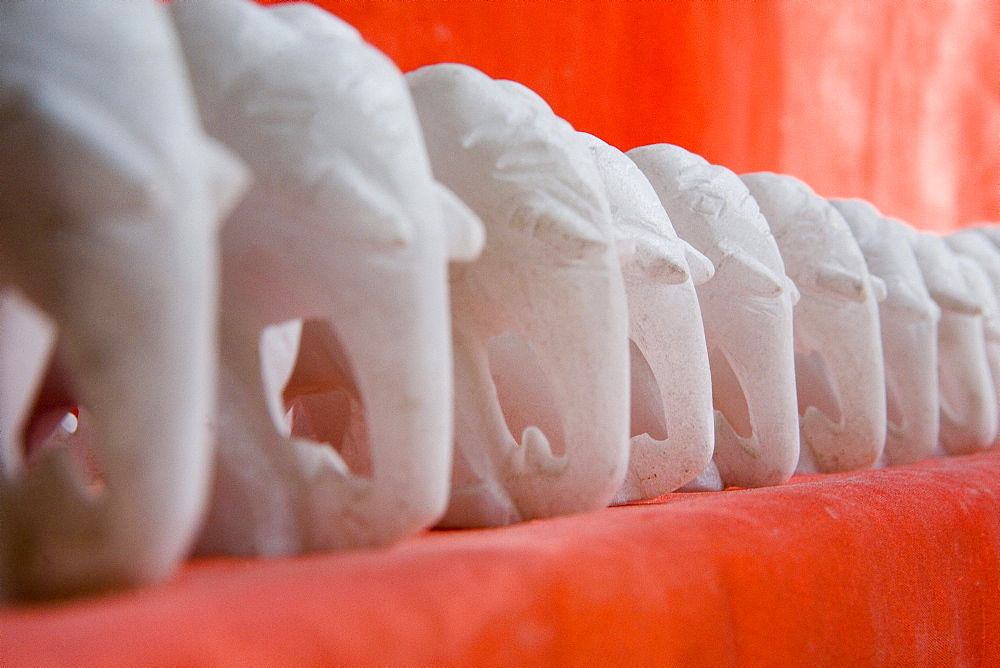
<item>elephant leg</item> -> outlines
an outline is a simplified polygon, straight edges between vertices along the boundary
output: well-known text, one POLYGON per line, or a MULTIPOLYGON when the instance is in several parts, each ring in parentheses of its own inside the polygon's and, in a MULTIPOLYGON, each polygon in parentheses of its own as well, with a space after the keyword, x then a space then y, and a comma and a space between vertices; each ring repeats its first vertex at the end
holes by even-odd
POLYGON ((802 302, 797 306, 796 320, 796 373, 799 385, 800 420, 803 448, 810 447, 819 471, 827 473, 871 468, 877 463, 884 449, 887 430, 887 418, 883 355, 875 304, 871 301, 861 310, 842 311, 833 306, 815 305, 815 310, 809 310, 810 305, 802 302))
MULTIPOLYGON (((387 544, 434 523, 444 511, 451 468, 452 366, 447 334, 449 328, 444 245, 429 237, 394 255, 358 250, 348 252, 329 272, 320 271, 322 258, 310 263, 299 256, 295 265, 276 261, 269 293, 237 296, 238 285, 253 291, 260 281, 242 280, 235 272, 225 282, 235 288, 223 309, 230 333, 222 348, 242 351, 240 359, 223 359, 223 372, 238 374, 238 391, 223 402, 223 414, 231 413, 220 426, 220 485, 201 547, 207 551, 212 534, 224 537, 238 525, 237 535, 225 540, 215 539, 211 550, 276 553, 352 548, 387 544), (309 394, 309 389, 335 390, 346 404, 340 417, 322 416, 313 420, 339 430, 330 444, 292 437, 277 432, 269 411, 258 372, 262 361, 256 357, 261 328, 289 317, 306 318, 298 353, 300 365, 283 391, 287 399, 309 394), (254 517, 240 519, 240 508, 251 502, 260 512, 254 517), (309 267, 308 279, 297 274, 301 265, 309 267), (371 308, 372 295, 379 295, 380 308, 371 308), (315 377, 303 377, 306 367, 315 377)), ((234 271, 240 266, 261 266, 232 257, 234 271)))
POLYGON ((197 551, 202 554, 281 555, 299 552, 303 542, 294 511, 301 503, 292 458, 292 445, 279 434, 273 420, 260 367, 260 327, 237 318, 224 308, 221 322, 217 440, 214 480, 208 513, 197 544, 197 551))
POLYGON ((925 320, 910 322, 882 308, 881 321, 887 392, 887 434, 883 463, 888 466, 913 463, 932 456, 937 452, 940 427, 940 412, 938 394, 936 323, 925 320))
MULTIPOLYGON (((433 319, 436 326, 409 321, 405 316, 391 322, 375 310, 355 314, 348 322, 323 323, 335 337, 324 344, 331 367, 322 374, 336 390, 330 397, 338 403, 339 416, 325 416, 339 442, 335 444, 354 475, 365 482, 363 491, 341 503, 322 485, 314 485, 307 489, 314 519, 310 529, 309 544, 317 550, 326 546, 353 547, 388 544, 436 522, 445 511, 451 464, 451 427, 452 384, 446 337, 434 337, 431 330, 448 331, 443 306, 433 319), (321 520, 333 516, 334 522, 321 520)), ((315 351, 317 346, 303 339, 303 355, 315 351)), ((306 333, 312 335, 314 328, 307 325, 306 333)))
POLYGON ((799 459, 799 420, 797 411, 791 309, 790 301, 747 296, 739 303, 733 303, 732 296, 716 290, 710 281, 698 289, 706 323, 715 410, 716 438, 714 460, 724 485, 751 488, 781 484, 791 476, 799 459))

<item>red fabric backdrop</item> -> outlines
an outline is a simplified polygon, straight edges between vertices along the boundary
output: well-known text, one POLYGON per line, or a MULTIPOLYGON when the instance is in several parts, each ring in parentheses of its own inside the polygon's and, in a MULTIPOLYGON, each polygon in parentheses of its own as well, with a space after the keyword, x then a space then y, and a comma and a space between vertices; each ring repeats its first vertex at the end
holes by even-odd
POLYGON ((516 79, 538 91, 565 119, 623 149, 656 142, 676 143, 740 172, 762 170, 784 171, 803 179, 824 196, 865 196, 887 213, 924 228, 944 230, 979 220, 1000 220, 1000 3, 995 0, 849 0, 805 2, 798 0, 561 0, 557 2, 502 0, 318 0, 320 4, 357 26, 368 40, 390 55, 404 71, 443 60, 470 64, 495 77, 516 79))

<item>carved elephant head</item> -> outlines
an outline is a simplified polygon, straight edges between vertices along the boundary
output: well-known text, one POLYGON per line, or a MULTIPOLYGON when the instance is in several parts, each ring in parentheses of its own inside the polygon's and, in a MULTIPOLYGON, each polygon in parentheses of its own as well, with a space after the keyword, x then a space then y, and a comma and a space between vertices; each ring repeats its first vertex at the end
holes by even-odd
MULTIPOLYGON (((167 11, 157 2, 98 0, 78 3, 3 3, 0 7, 0 236, 0 281, 50 318, 58 335, 54 356, 64 381, 67 403, 84 405, 93 422, 88 431, 98 478, 92 483, 69 447, 45 448, 25 462, 21 425, 6 425, 0 487, 0 590, 3 596, 54 596, 149 583, 169 575, 187 551, 203 516, 210 475, 210 420, 214 409, 217 222, 241 191, 245 176, 240 164, 203 133, 167 11)), ((26 421, 38 378, 1 397, 14 420, 26 421)), ((16 346, 5 345, 1 365, 11 364, 16 346)), ((16 326, 2 336, 32 331, 16 326)))
POLYGON ((181 0, 170 5, 184 48, 207 129, 239 154, 254 171, 255 185, 222 230, 221 384, 216 481, 211 510, 198 547, 203 552, 278 554, 385 544, 434 523, 445 509, 451 465, 452 385, 447 273, 448 257, 475 257, 484 238, 479 221, 454 195, 433 180, 417 118, 403 76, 389 59, 363 41, 352 27, 311 4, 286 4, 268 10, 242 0, 181 0), (272 418, 285 412, 276 388, 263 384, 262 371, 271 377, 290 374, 296 353, 314 360, 320 389, 343 399, 319 407, 338 426, 330 444, 292 436, 272 418), (291 345, 276 349, 261 343, 264 329, 295 319, 306 320, 300 351, 293 331, 291 345))
POLYGON ((623 277, 628 300, 632 390, 631 397, 631 453, 628 476, 615 501, 621 503, 651 498, 673 491, 693 479, 710 464, 714 448, 714 428, 711 375, 703 325, 694 285, 710 280, 715 269, 709 260, 678 237, 655 191, 637 166, 622 152, 591 135, 585 135, 607 190, 615 230, 624 236, 631 252, 620 253, 623 277))
POLYGON ((885 445, 887 419, 883 357, 877 304, 881 283, 874 288, 862 253, 842 216, 829 202, 815 194, 806 184, 789 176, 762 172, 741 176, 770 225, 790 278, 795 282, 802 296, 794 311, 796 374, 802 441, 799 471, 833 472, 869 468, 877 463, 885 445))
POLYGON ((660 144, 633 149, 627 153, 652 183, 679 236, 707 257, 717 269, 713 278, 697 288, 711 365, 715 422, 714 469, 707 470, 690 489, 709 489, 724 486, 758 487, 783 483, 791 476, 799 455, 799 442, 792 343, 792 307, 798 295, 794 285, 785 275, 783 262, 763 216, 737 175, 677 146, 660 144))
POLYGON ((447 526, 485 526, 594 509, 607 505, 624 481, 629 451, 629 369, 626 301, 604 186, 586 144, 569 124, 555 116, 537 96, 510 82, 497 82, 471 67, 439 64, 407 74, 435 174, 480 216, 486 227, 486 245, 479 260, 451 270, 456 380, 456 459, 451 502, 443 523, 447 526))
POLYGON ((941 418, 940 442, 946 454, 966 454, 990 447, 996 439, 998 431, 997 398, 986 351, 984 315, 985 305, 969 285, 967 277, 968 268, 963 268, 958 256, 939 235, 914 231, 900 221, 894 221, 898 228, 904 231, 912 246, 929 293, 941 309, 942 313, 938 328, 938 353, 941 418))
POLYGON ((887 414, 887 430, 883 464, 888 465, 909 464, 932 456, 937 452, 940 427, 940 412, 938 391, 937 329, 941 311, 927 291, 915 256, 905 234, 895 225, 886 219, 870 204, 862 200, 830 200, 847 223, 865 258, 870 274, 886 285, 886 297, 878 305, 884 362, 887 414))

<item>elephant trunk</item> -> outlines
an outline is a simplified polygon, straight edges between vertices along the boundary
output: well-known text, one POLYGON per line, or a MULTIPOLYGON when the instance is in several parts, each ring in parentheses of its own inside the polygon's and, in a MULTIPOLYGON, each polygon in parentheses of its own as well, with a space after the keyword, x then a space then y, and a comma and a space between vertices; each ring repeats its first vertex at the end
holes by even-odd
POLYGON ((869 299, 860 304, 845 307, 840 303, 827 303, 818 298, 804 299, 795 308, 795 336, 803 448, 809 447, 820 472, 837 472, 870 468, 879 460, 885 444, 887 419, 884 368, 884 363, 875 302, 869 299), (815 406, 803 402, 803 392, 813 380, 824 385, 827 381, 838 405, 835 411, 840 415, 828 415, 815 406), (826 367, 813 378, 803 373, 807 358, 814 353, 819 355, 826 367))
MULTIPOLYGON (((642 277, 633 277, 626 271, 625 279, 629 289, 629 310, 631 337, 639 354, 645 358, 654 377, 661 405, 649 407, 660 414, 668 432, 663 436, 644 433, 632 435, 629 470, 625 484, 615 499, 621 503, 654 497, 673 491, 697 476, 711 461, 715 440, 712 416, 712 386, 704 329, 694 286, 690 282, 677 286, 665 286, 646 283, 642 277)), ((634 415, 637 397, 632 396, 634 415)))
POLYGON ((710 281, 697 289, 708 332, 708 345, 717 349, 721 358, 713 369, 713 392, 716 396, 716 405, 723 410, 716 412, 716 440, 714 460, 725 486, 756 487, 782 484, 792 475, 799 457, 799 422, 797 410, 792 328, 792 298, 790 294, 774 298, 748 296, 736 306, 726 287, 710 281), (736 393, 741 393, 749 424, 749 433, 739 433, 736 416, 726 414, 731 411, 728 399, 736 393), (721 374, 723 360, 730 373, 721 374))
POLYGON ((527 340, 549 385, 554 406, 560 418, 565 451, 562 455, 553 454, 549 437, 533 426, 525 429, 521 446, 512 451, 503 447, 491 450, 514 504, 525 519, 594 510, 609 504, 626 476, 629 451, 629 383, 628 314, 617 264, 613 268, 565 267, 555 270, 569 275, 554 277, 552 269, 521 272, 510 289, 523 297, 527 315, 519 321, 520 334, 527 340))

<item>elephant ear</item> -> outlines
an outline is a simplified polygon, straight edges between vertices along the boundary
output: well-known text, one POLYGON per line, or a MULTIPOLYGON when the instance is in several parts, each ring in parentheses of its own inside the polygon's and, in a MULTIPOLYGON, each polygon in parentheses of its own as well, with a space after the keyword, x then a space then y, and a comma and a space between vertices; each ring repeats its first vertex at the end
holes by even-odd
POLYGON ((598 256, 609 248, 612 240, 604 235, 586 216, 574 210, 571 206, 552 197, 532 198, 518 208, 512 217, 511 226, 527 233, 537 241, 553 251, 554 255, 561 261, 583 261, 598 256))
POLYGON ((741 250, 736 250, 725 255, 717 267, 717 271, 725 271, 733 276, 734 284, 740 286, 752 295, 765 298, 778 298, 783 294, 786 288, 786 281, 784 276, 776 276, 775 272, 751 255, 741 250))
POLYGON ((477 215, 450 189, 439 181, 433 181, 447 240, 447 257, 452 260, 469 262, 476 259, 484 247, 486 236, 485 228, 477 215))
POLYGON ((816 288, 824 293, 834 297, 858 303, 863 303, 867 295, 866 285, 864 277, 852 273, 840 266, 831 264, 823 264, 818 268, 816 276, 816 288))
POLYGON ((647 278, 658 284, 671 285, 678 285, 687 281, 691 276, 681 247, 665 238, 647 233, 638 233, 632 238, 636 248, 633 262, 647 278))
POLYGON ((963 294, 959 291, 950 289, 946 286, 935 286, 932 288, 929 284, 928 288, 932 298, 940 306, 942 310, 958 315, 973 316, 981 315, 983 311, 982 306, 967 295, 963 294))
POLYGON ((627 232, 616 226, 613 230, 613 236, 617 257, 618 255, 619 264, 623 265, 634 257, 637 251, 636 244, 627 232))
POLYGON ((916 292, 912 286, 897 278, 893 283, 893 289, 889 293, 884 304, 893 309, 921 319, 927 318, 935 322, 940 319, 941 309, 928 294, 921 295, 916 292))
POLYGON ((683 245, 685 255, 692 280, 695 285, 700 285, 713 278, 716 268, 710 259, 684 240, 679 240, 683 245))
POLYGON ((888 298, 888 289, 884 280, 872 274, 869 276, 871 284, 873 295, 877 303, 882 303, 888 298))
POLYGON ((801 293, 792 279, 786 275, 785 278, 785 287, 791 299, 791 305, 794 306, 799 303, 801 297, 801 293))

